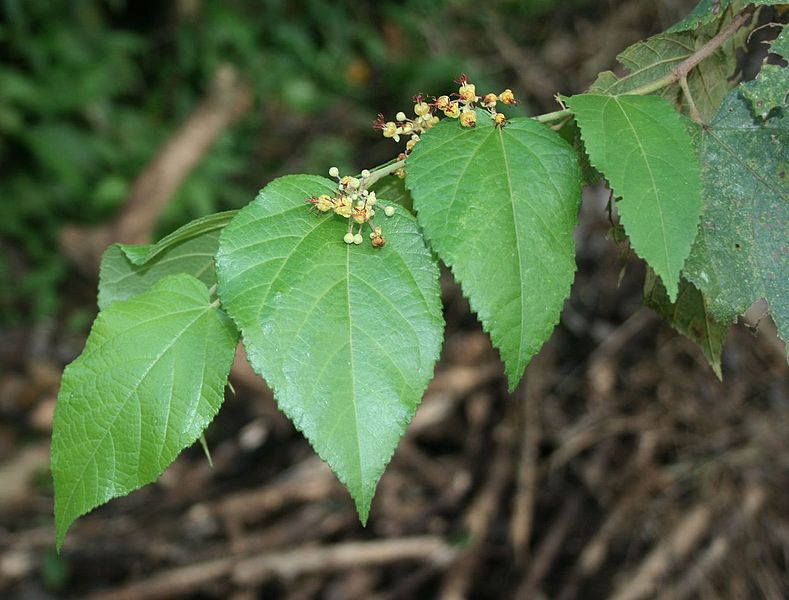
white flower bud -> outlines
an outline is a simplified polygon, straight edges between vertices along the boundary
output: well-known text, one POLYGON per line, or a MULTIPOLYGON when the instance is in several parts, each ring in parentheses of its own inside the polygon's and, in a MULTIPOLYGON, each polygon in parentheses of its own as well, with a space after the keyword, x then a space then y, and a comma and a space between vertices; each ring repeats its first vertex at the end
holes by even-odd
POLYGON ((334 166, 329 169, 329 173, 330 177, 337 178, 339 175, 339 169, 335 166, 334 166))
POLYGON ((384 214, 388 217, 392 217, 395 213, 395 208, 392 206, 388 206, 384 207, 384 214))
POLYGON ((354 239, 355 237, 352 233, 348 232, 349 233, 346 233, 343 239, 346 244, 350 244, 354 243, 354 239))
POLYGON ((406 120, 406 116, 404 112, 401 111, 396 114, 396 120, 401 122, 406 120))
POLYGON ((362 234, 358 233, 352 237, 352 242, 357 245, 362 244, 363 240, 362 234))
POLYGON ((365 169, 361 171, 361 174, 362 178, 366 178, 365 179, 370 177, 370 171, 366 169, 365 169))

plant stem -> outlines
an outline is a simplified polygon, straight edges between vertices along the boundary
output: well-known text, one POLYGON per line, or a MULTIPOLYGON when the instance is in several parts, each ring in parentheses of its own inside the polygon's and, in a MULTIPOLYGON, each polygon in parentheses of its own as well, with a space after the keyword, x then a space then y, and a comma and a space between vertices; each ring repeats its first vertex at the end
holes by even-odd
MULTIPOLYGON (((725 27, 715 36, 666 75, 647 84, 626 92, 627 95, 648 95, 668 86, 685 80, 690 71, 703 61, 711 56, 739 30, 750 18, 756 9, 753 5, 742 11, 725 27)), ((532 117, 537 121, 543 123, 558 121, 572 114, 570 109, 566 109, 532 117)))
POLYGON ((679 82, 684 95, 688 103, 688 107, 690 116, 693 121, 700 125, 704 125, 704 122, 694 100, 687 81, 687 77, 684 76, 680 78, 679 82))
POLYGON ((364 184, 366 189, 367 189, 379 180, 386 176, 390 175, 394 173, 405 166, 405 160, 400 160, 378 168, 372 171, 371 172, 369 177, 365 179, 364 184))

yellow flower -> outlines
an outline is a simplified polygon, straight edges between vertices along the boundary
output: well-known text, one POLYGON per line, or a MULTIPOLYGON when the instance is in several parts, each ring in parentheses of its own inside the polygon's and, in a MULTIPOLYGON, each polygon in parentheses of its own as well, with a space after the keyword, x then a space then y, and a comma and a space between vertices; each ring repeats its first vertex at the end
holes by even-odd
POLYGON ((414 112, 416 115, 421 117, 427 115, 430 111, 430 106, 426 103, 421 100, 414 105, 414 112))
POLYGON ((345 218, 349 218, 351 215, 353 209, 351 200, 344 196, 342 196, 334 202, 333 211, 337 214, 345 218))
POLYGON ((460 108, 459 103, 455 101, 456 102, 451 102, 448 107, 444 109, 444 113, 447 117, 456 118, 460 115, 460 108))
POLYGON ((314 204, 317 209, 322 212, 327 212, 334 207, 334 199, 329 196, 325 194, 317 197, 317 198, 314 204))
POLYGON ((517 101, 511 89, 505 89, 499 96, 499 100, 504 103, 510 105, 517 104, 517 101))
POLYGON ((462 126, 472 128, 476 126, 477 121, 476 117, 476 113, 472 110, 468 110, 463 112, 460 116, 460 122, 462 126))
POLYGON ((385 123, 382 129, 383 135, 385 137, 394 139, 395 142, 399 142, 398 128, 395 122, 390 121, 385 123))
POLYGON ((475 90, 475 85, 471 83, 466 83, 459 88, 459 95, 461 99, 467 102, 476 102, 477 98, 475 90))

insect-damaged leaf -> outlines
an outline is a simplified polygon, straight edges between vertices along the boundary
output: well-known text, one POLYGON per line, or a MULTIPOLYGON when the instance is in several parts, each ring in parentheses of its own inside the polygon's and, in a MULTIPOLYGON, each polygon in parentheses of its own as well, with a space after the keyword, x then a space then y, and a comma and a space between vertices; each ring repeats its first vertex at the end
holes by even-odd
MULTIPOLYGON (((770 63, 765 59, 760 72, 755 80, 741 84, 740 88, 743 96, 749 100, 755 114, 763 119, 768 118, 772 111, 777 110, 786 111, 789 106, 789 67, 783 65, 770 63)), ((780 34, 772 43, 770 49, 770 54, 777 56, 785 62, 789 59, 789 29, 785 25, 780 34)))
POLYGON ((251 365, 273 387, 278 404, 352 493, 361 520, 365 523, 375 487, 418 405, 438 359, 443 329, 437 268, 412 217, 399 206, 393 218, 385 218, 381 209, 374 223, 382 227, 387 245, 376 250, 367 238, 359 247, 342 242, 349 223, 333 214, 316 215, 304 204, 307 197, 336 192, 336 184, 324 178, 304 175, 279 178, 264 188, 255 201, 242 210, 221 235, 217 263, 221 301, 241 330, 251 365))
POLYGON ((785 341, 789 338, 789 116, 778 115, 765 121, 756 121, 740 91, 733 91, 727 98, 714 121, 707 128, 698 128, 696 142, 701 160, 705 205, 699 233, 685 268, 685 276, 699 288, 707 299, 711 312, 720 323, 728 323, 744 312, 757 299, 766 298, 780 334, 785 341))

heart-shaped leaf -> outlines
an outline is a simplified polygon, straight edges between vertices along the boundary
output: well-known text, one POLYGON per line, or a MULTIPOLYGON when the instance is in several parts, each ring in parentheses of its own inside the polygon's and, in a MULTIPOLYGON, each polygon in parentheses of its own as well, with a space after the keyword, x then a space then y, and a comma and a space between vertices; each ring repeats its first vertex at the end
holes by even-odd
POLYGON ((347 487, 355 501, 360 518, 365 523, 376 484, 418 406, 439 354, 443 329, 437 268, 412 217, 399 206, 393 218, 385 219, 381 209, 375 220, 388 240, 383 248, 373 248, 367 239, 359 246, 342 242, 349 223, 333 214, 314 214, 305 204, 305 198, 335 191, 337 185, 324 178, 304 175, 283 177, 272 182, 228 226, 221 236, 217 262, 220 298, 240 329, 251 365, 273 387, 278 404, 347 487))

